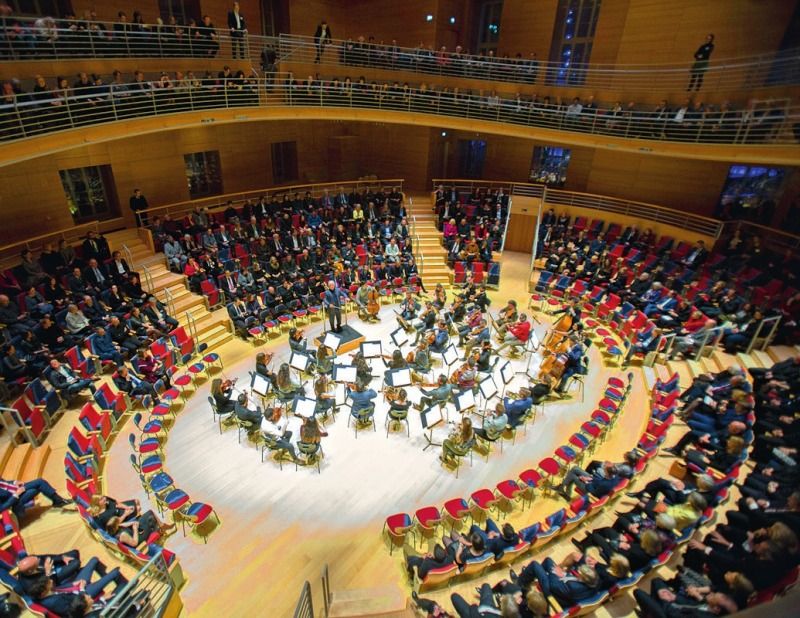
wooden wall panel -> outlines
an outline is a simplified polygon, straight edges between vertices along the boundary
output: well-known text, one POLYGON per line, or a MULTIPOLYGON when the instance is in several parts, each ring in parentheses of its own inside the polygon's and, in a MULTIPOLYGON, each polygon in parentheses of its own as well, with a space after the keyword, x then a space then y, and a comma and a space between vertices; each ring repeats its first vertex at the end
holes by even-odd
POLYGON ((657 204, 704 215, 711 216, 718 199, 731 163, 707 161, 691 161, 597 150, 592 160, 586 191, 657 204))
POLYGON ((527 58, 531 52, 536 52, 538 59, 543 62, 548 59, 558 3, 558 0, 505 0, 502 12, 499 45, 499 51, 500 55, 507 53, 513 58, 518 52, 527 58))
POLYGON ((428 188, 429 136, 430 129, 426 127, 416 127, 378 124, 374 123, 361 123, 348 126, 347 131, 359 137, 358 144, 350 154, 359 160, 359 176, 374 175, 380 178, 405 178, 407 188, 415 190, 423 190, 428 188))
MULTIPOLYGON (((622 38, 624 34, 630 0, 603 0, 601 6, 596 28, 593 46, 590 60, 592 64, 615 64, 622 38)), ((664 11, 669 11, 671 7, 666 3, 662 3, 664 11)), ((639 62, 648 61, 643 59, 639 62)))
POLYGON ((628 4, 626 22, 615 61, 622 64, 637 63, 673 63, 685 61, 689 65, 693 60, 693 54, 709 32, 716 35, 713 58, 734 58, 777 50, 798 0, 728 0, 724 2, 699 2, 691 0, 603 0, 600 20, 609 8, 618 3, 628 4))
POLYGON ((530 254, 535 233, 535 229, 537 217, 536 210, 532 214, 524 213, 512 213, 510 217, 509 222, 504 249, 504 251, 516 251, 530 254))

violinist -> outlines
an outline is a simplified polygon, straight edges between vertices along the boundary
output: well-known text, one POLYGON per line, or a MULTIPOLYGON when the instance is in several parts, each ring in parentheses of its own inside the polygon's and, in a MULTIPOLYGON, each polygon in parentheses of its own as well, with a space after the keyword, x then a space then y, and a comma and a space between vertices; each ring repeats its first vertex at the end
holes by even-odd
POLYGON ((503 308, 500 311, 497 318, 493 320, 496 328, 501 338, 505 333, 504 328, 517 321, 518 316, 517 303, 514 299, 508 301, 507 305, 503 308))
POLYGON ((474 358, 470 357, 461 367, 456 370, 450 378, 450 382, 457 385, 460 390, 474 389, 476 385, 476 378, 477 374, 476 367, 476 362, 474 358))
POLYGON ((409 353, 408 357, 406 359, 412 371, 412 381, 415 382, 421 381, 421 377, 416 372, 426 373, 430 371, 431 363, 430 357, 428 351, 428 345, 426 340, 422 339, 418 344, 416 350, 409 353))
POLYGON ((447 298, 446 291, 441 283, 437 283, 436 287, 434 291, 434 297, 433 301, 434 307, 438 310, 443 310, 446 304, 447 298))
POLYGON ((491 302, 488 297, 485 284, 481 284, 468 298, 468 301, 472 303, 479 308, 481 312, 485 312, 489 306, 491 302))
POLYGON ((503 344, 497 349, 498 354, 504 349, 509 346, 520 345, 524 345, 528 340, 531 330, 531 325, 526 314, 522 313, 519 317, 519 321, 509 326, 503 338, 503 344))
POLYGON ((530 389, 523 387, 520 391, 517 399, 512 399, 508 397, 504 397, 503 404, 508 420, 508 424, 514 427, 519 426, 524 418, 532 408, 533 402, 530 389))
POLYGON ((443 441, 442 445, 443 449, 440 459, 443 463, 447 463, 456 456, 463 456, 468 453, 474 444, 475 438, 471 420, 468 416, 463 416, 460 428, 452 435, 443 441))
POLYGON ((437 313, 433 303, 430 301, 426 301, 424 310, 420 313, 419 318, 413 321, 411 325, 416 332, 416 336, 413 345, 416 345, 419 341, 423 333, 432 329, 436 322, 437 313))
POLYGON ((482 318, 481 319, 477 326, 471 330, 467 336, 463 337, 460 343, 460 345, 462 341, 465 348, 465 357, 469 354, 475 345, 480 345, 482 341, 491 339, 491 333, 486 319, 482 318))
POLYGON ((297 353, 304 354, 308 353, 307 340, 304 335, 304 331, 295 327, 291 327, 289 331, 289 338, 288 338, 291 351, 297 353))
POLYGON ((229 380, 224 381, 220 378, 216 378, 212 381, 211 388, 211 396, 217 409, 218 414, 228 414, 234 411, 235 402, 230 398, 233 390, 233 381, 229 380))
POLYGON ((484 340, 481 344, 476 363, 476 367, 479 372, 487 373, 491 372, 493 367, 492 358, 493 349, 492 348, 492 344, 490 340, 484 340))
POLYGON ((459 345, 463 345, 464 340, 473 330, 479 326, 482 319, 482 315, 479 309, 474 308, 466 317, 462 325, 458 327, 459 345))
POLYGON ((392 356, 383 356, 384 363, 388 369, 392 370, 403 369, 408 368, 408 364, 407 360, 403 356, 401 350, 398 348, 393 351, 392 356))
POLYGON ((259 352, 256 356, 255 374, 256 373, 266 378, 271 382, 274 383, 275 376, 274 372, 270 371, 268 367, 274 357, 272 353, 259 352))
POLYGON ((433 343, 430 344, 430 351, 442 354, 443 352, 449 342, 449 333, 446 322, 440 319, 434 331, 433 343))
POLYGON ((502 402, 498 402, 495 407, 494 411, 485 416, 481 428, 476 428, 475 433, 484 440, 492 442, 500 438, 508 424, 508 416, 506 415, 505 408, 502 402))
POLYGON ((449 310, 446 314, 454 323, 460 323, 466 318, 466 307, 464 299, 459 296, 456 296, 449 310))
POLYGON ((316 366, 318 373, 327 375, 331 373, 333 369, 333 350, 328 346, 324 345, 320 345, 316 353, 316 366))
POLYGON ((364 388, 366 388, 372 380, 373 376, 371 372, 371 367, 360 351, 352 356, 353 361, 352 365, 356 367, 356 377, 357 383, 364 388))
POLYGON ((401 310, 400 317, 408 323, 410 323, 416 316, 420 308, 420 304, 414 299, 411 292, 407 290, 405 297, 400 306, 401 310))
POLYGON ((586 358, 585 360, 586 347, 579 336, 574 336, 570 338, 570 346, 567 352, 566 364, 559 383, 556 390, 559 394, 563 394, 569 380, 574 374, 586 374, 586 358))
POLYGON ((419 411, 425 410, 435 404, 439 404, 446 403, 450 399, 454 386, 448 380, 447 376, 442 374, 438 377, 436 387, 430 391, 420 387, 422 395, 420 402, 413 407, 419 411))
POLYGON ((314 414, 318 414, 324 417, 334 406, 335 400, 335 396, 333 393, 329 393, 328 390, 331 381, 329 377, 323 374, 319 375, 314 384, 314 390, 316 401, 315 411, 314 414))

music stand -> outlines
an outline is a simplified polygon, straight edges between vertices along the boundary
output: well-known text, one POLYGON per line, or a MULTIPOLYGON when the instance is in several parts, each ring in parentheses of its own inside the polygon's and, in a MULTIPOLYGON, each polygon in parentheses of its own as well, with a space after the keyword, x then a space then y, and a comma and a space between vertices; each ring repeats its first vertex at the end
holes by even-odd
POLYGON ((492 375, 489 375, 479 383, 479 392, 486 402, 498 394, 498 389, 495 381, 492 375))
POLYGON ((341 340, 339 336, 331 332, 326 332, 323 341, 323 345, 332 349, 335 354, 339 347, 341 340))
POLYGON ((401 327, 391 333, 390 336, 395 345, 399 348, 408 343, 408 333, 401 327))
POLYGON ((262 399, 266 397, 271 385, 270 381, 264 376, 258 373, 253 373, 251 381, 251 390, 262 398, 262 399))
POLYGON ((541 342, 533 329, 531 329, 528 341, 526 341, 523 351, 523 355, 527 353, 528 357, 525 369, 524 371, 517 371, 516 374, 528 376, 531 380, 535 378, 529 374, 531 363, 534 352, 538 350, 541 345, 541 342))
POLYGON ((471 387, 460 392, 454 396, 454 402, 457 411, 463 414, 471 409, 476 407, 477 403, 471 387))
POLYGON ((422 449, 424 451, 431 447, 437 446, 442 446, 442 444, 433 441, 433 428, 444 422, 443 416, 437 403, 432 405, 432 406, 421 412, 421 416, 420 416, 423 429, 423 434, 428 444, 422 449))
POLYGON ((362 356, 366 359, 374 358, 383 356, 382 345, 382 341, 365 341, 360 344, 360 349, 362 356))
POLYGON ((388 386, 401 387, 411 386, 412 383, 411 378, 411 370, 407 368, 403 369, 398 369, 386 372, 385 375, 385 381, 388 386))
POLYGON ((297 416, 304 418, 312 418, 315 413, 317 403, 316 399, 302 397, 294 399, 293 413, 297 416))
POLYGON ((310 358, 305 354, 293 351, 292 350, 290 358, 289 366, 294 369, 301 373, 306 372, 310 361, 310 358))
POLYGON ((334 365, 333 370, 333 378, 334 382, 355 383, 357 378, 357 370, 355 366, 349 365, 334 365))
POLYGON ((452 342, 444 351, 442 355, 443 361, 448 367, 448 369, 455 363, 459 360, 460 356, 456 347, 452 342))
POLYGON ((503 383, 503 389, 502 396, 504 396, 506 388, 508 385, 514 378, 516 374, 515 374, 511 365, 510 361, 506 361, 500 368, 500 376, 503 383))

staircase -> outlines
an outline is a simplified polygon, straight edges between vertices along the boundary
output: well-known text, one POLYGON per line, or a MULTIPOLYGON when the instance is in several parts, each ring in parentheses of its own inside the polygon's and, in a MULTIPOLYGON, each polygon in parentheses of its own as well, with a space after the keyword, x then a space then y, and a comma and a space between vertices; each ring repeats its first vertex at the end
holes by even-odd
MULTIPOLYGON (((133 228, 110 233, 106 235, 111 251, 118 250, 123 251, 123 256, 127 258, 124 246, 129 252, 133 263, 129 265, 131 269, 142 272, 146 268, 152 282, 152 291, 159 300, 167 304, 167 289, 171 295, 173 306, 170 311, 180 324, 188 329, 188 320, 187 313, 190 312, 196 324, 197 343, 206 343, 211 349, 232 339, 233 335, 229 328, 230 321, 225 308, 209 312, 203 296, 192 293, 187 287, 184 276, 168 270, 163 252, 154 254, 138 234, 138 229, 133 228)), ((146 290, 149 286, 142 273, 142 285, 146 290)))
POLYGON ((449 284, 451 272, 446 260, 447 252, 442 245, 442 235, 436 226, 436 220, 430 195, 413 196, 407 207, 409 216, 414 218, 415 222, 414 227, 419 239, 415 253, 419 272, 426 286, 434 286, 438 283, 449 284))

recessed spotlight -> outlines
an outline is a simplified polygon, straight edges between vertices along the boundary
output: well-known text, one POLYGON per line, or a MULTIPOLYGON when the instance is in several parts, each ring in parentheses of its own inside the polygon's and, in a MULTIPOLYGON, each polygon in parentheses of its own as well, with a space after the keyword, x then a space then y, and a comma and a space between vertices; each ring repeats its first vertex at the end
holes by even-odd
POLYGON ((447 132, 446 131, 442 131, 441 134, 442 137, 446 137, 447 136, 447 132))
POLYGON ((452 15, 449 19, 449 23, 451 24, 455 24, 456 22, 456 18, 453 16, 452 15))
POLYGON ((433 20, 433 15, 431 14, 427 14, 425 20, 426 18, 426 22, 432 22, 433 20))

